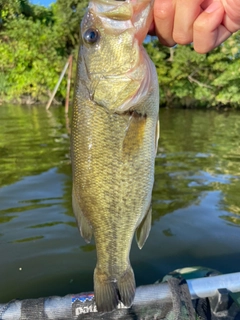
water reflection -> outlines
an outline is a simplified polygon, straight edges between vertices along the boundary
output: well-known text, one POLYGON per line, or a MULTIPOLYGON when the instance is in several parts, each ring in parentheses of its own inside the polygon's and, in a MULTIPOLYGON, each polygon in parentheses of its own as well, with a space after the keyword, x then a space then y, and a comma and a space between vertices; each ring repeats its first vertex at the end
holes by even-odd
POLYGON ((45 238, 42 236, 34 236, 36 237, 32 237, 20 239, 13 241, 11 242, 14 243, 18 243, 27 242, 34 241, 45 238))
POLYGON ((221 190, 223 198, 219 204, 219 209, 224 209, 233 213, 239 213, 240 205, 240 200, 237 195, 240 187, 240 170, 238 165, 240 157, 240 117, 239 113, 223 114, 212 112, 185 110, 175 111, 164 110, 161 115, 162 132, 158 157, 156 161, 156 179, 154 195, 155 218, 158 218, 179 208, 187 207, 199 200, 203 192, 214 190, 221 190))
POLYGON ((12 106, 14 107, 7 107, 1 106, 0 117, 1 124, 0 135, 0 185, 10 184, 25 176, 33 174, 38 174, 55 166, 58 167, 60 163, 69 162, 69 151, 67 147, 69 142, 65 127, 65 118, 59 115, 59 110, 54 110, 54 116, 48 117, 49 113, 44 113, 44 108, 31 107, 27 108, 12 106))
POLYGON ((96 246, 92 244, 88 244, 80 247, 83 252, 88 252, 95 251, 96 247, 96 246))
POLYGON ((228 225, 233 226, 237 227, 236 226, 236 224, 239 228, 240 224, 240 217, 239 217, 228 215, 223 216, 225 215, 219 217, 223 219, 227 222, 228 222, 228 225))
MULTIPOLYGON (((0 248, 1 262, 0 267, 1 283, 0 302, 8 301, 14 298, 31 298, 56 294, 63 295, 72 292, 87 291, 93 288, 92 277, 96 259, 95 245, 85 243, 79 234, 71 208, 71 171, 69 151, 69 125, 62 108, 54 108, 49 112, 39 107, 0 107, 0 248)), ((239 271, 240 259, 239 234, 240 216, 240 138, 240 113, 225 114, 192 110, 161 110, 161 135, 156 162, 155 184, 153 194, 153 226, 148 241, 140 252, 134 241, 131 253, 131 258, 138 285, 153 282, 168 272, 185 266, 200 265, 217 269, 222 272, 239 271)))

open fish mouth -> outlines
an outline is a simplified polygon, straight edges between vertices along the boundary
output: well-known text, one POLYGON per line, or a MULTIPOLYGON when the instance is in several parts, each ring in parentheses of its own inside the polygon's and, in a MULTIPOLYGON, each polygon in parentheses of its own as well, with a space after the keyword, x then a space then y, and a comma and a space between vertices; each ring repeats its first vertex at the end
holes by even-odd
POLYGON ((152 9, 154 0, 90 0, 89 6, 90 12, 98 16, 102 20, 104 24, 106 29, 122 32, 125 28, 129 29, 131 26, 135 28, 135 36, 141 44, 147 34, 153 19, 152 9))
POLYGON ((90 10, 100 17, 103 18, 107 19, 111 26, 110 20, 111 21, 116 21, 117 23, 120 21, 126 21, 131 19, 133 15, 133 6, 130 0, 90 0, 89 7, 90 10))

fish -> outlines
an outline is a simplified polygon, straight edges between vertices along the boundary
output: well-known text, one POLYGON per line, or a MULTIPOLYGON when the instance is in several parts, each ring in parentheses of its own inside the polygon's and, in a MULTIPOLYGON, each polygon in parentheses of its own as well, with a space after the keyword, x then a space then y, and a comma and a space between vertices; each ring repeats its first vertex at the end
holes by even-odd
POLYGON ((153 18, 152 14, 153 0, 128 0, 124 1, 108 0, 90 0, 80 27, 80 39, 72 114, 71 137, 72 182, 72 206, 81 235, 89 243, 94 234, 96 247, 97 261, 94 273, 94 297, 98 312, 109 312, 116 309, 121 302, 127 308, 132 305, 134 299, 136 284, 133 270, 130 263, 129 255, 134 234, 139 248, 143 247, 151 229, 152 213, 151 201, 154 178, 154 165, 159 135, 159 87, 156 69, 142 44, 146 36, 153 18))

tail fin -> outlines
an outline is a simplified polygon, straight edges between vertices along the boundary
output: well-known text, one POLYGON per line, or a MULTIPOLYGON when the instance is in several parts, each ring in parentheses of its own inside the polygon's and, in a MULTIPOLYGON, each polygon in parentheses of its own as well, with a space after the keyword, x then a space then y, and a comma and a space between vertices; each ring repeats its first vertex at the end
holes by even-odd
POLYGON ((120 277, 114 281, 110 279, 107 279, 105 275, 104 275, 96 268, 94 272, 94 286, 95 300, 98 312, 109 312, 115 310, 117 306, 120 301, 127 307, 131 307, 135 294, 135 280, 133 271, 130 265, 129 268, 123 273, 121 277, 120 277))
POLYGON ((120 299, 122 302, 126 307, 130 307, 132 304, 135 294, 135 287, 136 287, 134 274, 132 269, 130 265, 129 266, 129 267, 123 275, 118 280, 117 284, 119 292, 120 298, 120 299))

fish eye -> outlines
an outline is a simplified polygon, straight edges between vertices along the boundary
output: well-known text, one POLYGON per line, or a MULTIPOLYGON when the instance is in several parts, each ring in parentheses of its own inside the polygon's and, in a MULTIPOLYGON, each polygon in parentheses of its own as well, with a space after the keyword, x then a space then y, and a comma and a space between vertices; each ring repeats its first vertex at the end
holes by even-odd
POLYGON ((91 28, 87 30, 86 30, 83 35, 83 38, 87 43, 92 44, 96 42, 99 38, 99 33, 97 29, 91 28))

